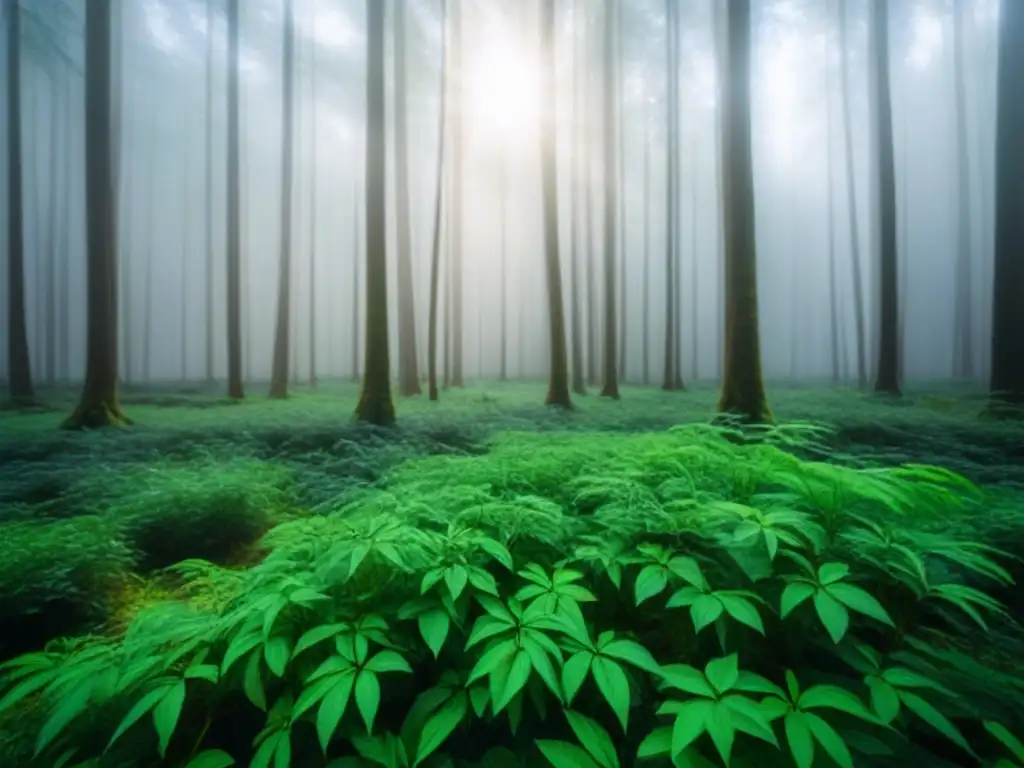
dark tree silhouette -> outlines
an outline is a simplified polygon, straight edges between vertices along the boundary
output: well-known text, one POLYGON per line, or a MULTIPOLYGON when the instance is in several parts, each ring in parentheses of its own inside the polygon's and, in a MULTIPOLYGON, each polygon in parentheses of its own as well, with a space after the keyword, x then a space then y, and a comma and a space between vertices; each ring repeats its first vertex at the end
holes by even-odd
POLYGON ((428 326, 428 395, 430 400, 434 401, 438 400, 437 370, 437 350, 440 256, 441 231, 444 207, 444 172, 446 129, 448 108, 448 83, 449 73, 447 65, 447 0, 441 0, 441 27, 442 31, 441 54, 441 92, 440 97, 441 111, 438 134, 437 169, 431 263, 428 326))
POLYGON ((239 49, 239 0, 228 0, 228 67, 227 140, 228 144, 227 161, 227 279, 226 290, 228 378, 228 397, 241 400, 244 396, 242 375, 241 272, 240 172, 239 71, 240 66, 239 49))
POLYGON ((616 256, 617 241, 616 236, 617 215, 616 134, 615 105, 618 92, 616 80, 615 51, 615 0, 605 0, 603 78, 604 93, 603 104, 603 142, 605 167, 603 224, 604 228, 604 314, 603 384, 600 396, 618 399, 620 395, 618 385, 617 323, 616 256))
POLYGON ((213 76, 214 42, 213 38, 214 22, 214 0, 207 0, 206 28, 207 44, 206 52, 205 155, 205 246, 206 250, 205 313, 205 376, 208 383, 214 380, 214 296, 213 291, 214 269, 213 200, 213 76))

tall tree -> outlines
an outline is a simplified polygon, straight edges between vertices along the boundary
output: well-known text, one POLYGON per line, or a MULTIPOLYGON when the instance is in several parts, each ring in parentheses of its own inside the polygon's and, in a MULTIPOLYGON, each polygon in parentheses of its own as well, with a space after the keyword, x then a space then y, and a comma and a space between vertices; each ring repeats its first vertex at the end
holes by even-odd
POLYGON ((32 404, 35 399, 27 337, 24 260, 24 224, 21 89, 21 15, 20 0, 6 0, 7 34, 6 48, 7 62, 8 170, 8 357, 9 393, 12 403, 23 406, 32 404))
POLYGON ((354 190, 353 218, 352 222, 353 234, 352 252, 353 256, 353 271, 351 305, 352 359, 352 377, 354 381, 360 381, 359 348, 359 342, 361 326, 359 308, 360 290, 359 292, 360 274, 361 244, 359 234, 360 220, 358 202, 358 189, 354 190))
POLYGON ((447 65, 448 50, 447 27, 447 0, 441 0, 441 72, 440 115, 438 131, 437 166, 436 170, 435 207, 433 226, 428 325, 428 352, 427 356, 428 376, 428 395, 430 400, 434 401, 438 400, 437 370, 437 351, 439 288, 441 244, 441 230, 443 218, 445 145, 448 108, 448 83, 449 73, 447 65))
MULTIPOLYGON (((463 186, 462 143, 465 96, 464 79, 460 74, 452 83, 454 100, 451 112, 453 150, 452 155, 452 196, 449 249, 448 289, 450 293, 450 301, 446 303, 451 316, 451 337, 450 386, 463 387, 463 315, 464 311, 463 288, 463 186)), ((452 37, 451 70, 455 73, 462 73, 463 49, 463 9, 461 0, 455 0, 451 10, 452 37)))
POLYGON ((616 257, 617 192, 616 155, 616 104, 618 93, 616 78, 615 53, 615 0, 606 0, 604 20, 603 91, 603 141, 605 168, 604 191, 604 315, 604 329, 603 382, 601 396, 618 399, 620 395, 618 385, 617 325, 616 257))
POLYGON ((293 164, 294 98, 294 49, 295 41, 293 0, 285 0, 284 8, 282 134, 282 175, 281 179, 279 265, 276 327, 269 396, 273 398, 285 398, 288 392, 291 333, 291 271, 293 164))
POLYGON ((650 101, 645 99, 644 125, 645 135, 643 159, 643 281, 642 298, 643 325, 642 346, 642 357, 643 373, 642 382, 645 386, 650 384, 650 244, 650 171, 651 167, 650 152, 651 137, 649 107, 650 101))
POLYGON ((725 57, 721 65, 726 73, 723 84, 722 119, 723 216, 725 225, 725 328, 724 373, 718 408, 720 412, 735 414, 750 422, 761 423, 771 419, 762 377, 759 339, 755 221, 751 135, 750 79, 751 69, 751 33, 750 0, 730 0, 727 12, 725 57))
POLYGON ((991 391, 996 408, 1008 404, 1024 408, 1024 357, 1021 353, 1021 341, 1024 337, 1024 303, 1021 299, 1021 288, 1024 284, 1024 151, 1019 138, 1024 135, 1024 95, 1020 86, 1024 79, 1024 3, 1004 1, 1001 8, 997 100, 995 267, 993 310, 991 391))
MULTIPOLYGON (((318 114, 317 91, 317 43, 315 39, 310 43, 310 153, 309 162, 311 166, 310 191, 310 212, 309 231, 310 245, 309 298, 308 321, 310 365, 309 370, 309 384, 312 389, 316 389, 318 380, 317 373, 317 325, 316 321, 317 301, 317 202, 318 177, 317 168, 317 153, 318 139, 317 120, 318 114)), ((311 22, 315 30, 317 21, 316 4, 311 9, 311 22)))
POLYGON ((662 389, 669 391, 682 389, 678 355, 678 277, 677 273, 679 240, 678 234, 679 148, 678 126, 679 122, 679 36, 678 3, 673 0, 666 0, 666 59, 668 92, 666 106, 666 132, 668 147, 666 186, 666 257, 665 266, 666 318, 663 379, 662 389))
POLYGON ((241 272, 240 140, 239 103, 240 98, 239 77, 240 64, 239 43, 239 0, 227 0, 228 47, 227 162, 227 270, 226 285, 228 381, 228 397, 241 400, 244 396, 242 376, 241 272))
POLYGON ((586 123, 585 116, 580 115, 587 101, 580 94, 585 93, 586 79, 582 90, 578 83, 578 72, 587 71, 584 53, 582 57, 579 52, 583 47, 580 39, 585 31, 585 14, 585 10, 581 0, 576 0, 573 6, 573 52, 574 60, 572 69, 573 127, 574 140, 572 144, 570 204, 571 209, 570 250, 570 318, 572 359, 571 364, 571 387, 573 392, 580 395, 586 395, 586 381, 584 377, 580 274, 580 225, 581 147, 586 146, 583 127, 586 123))
POLYGON ((840 97, 843 115, 843 139, 845 155, 845 176, 852 254, 852 280, 853 284, 856 352, 858 385, 864 387, 867 383, 867 357, 866 330, 859 220, 856 193, 852 131, 850 69, 850 42, 847 4, 846 0, 839 0, 839 20, 841 55, 840 97))
POLYGON ((572 409, 570 397, 561 271, 559 251, 558 204, 556 169, 556 106, 557 102, 555 34, 555 0, 543 0, 541 8, 541 45, 543 64, 541 104, 539 109, 541 124, 541 166, 546 276, 550 330, 550 368, 546 404, 572 409))
POLYGON ((395 109, 394 123, 395 139, 395 180, 397 236, 398 342, 398 381, 400 393, 404 396, 420 394, 421 390, 417 368, 417 348, 411 243, 406 68, 406 2, 392 3, 394 18, 394 87, 395 109))
POLYGON ((895 395, 899 395, 898 272, 898 261, 895 176, 889 57, 889 9, 887 0, 873 0, 870 10, 870 35, 874 54, 871 58, 872 90, 872 108, 877 151, 878 215, 880 240, 879 263, 879 352, 875 391, 895 395))
POLYGON ((964 18, 969 11, 967 2, 956 2, 953 6, 954 102, 956 129, 956 182, 953 186, 957 207, 956 282, 954 301, 954 353, 953 372, 956 377, 969 379, 975 376, 974 355, 971 329, 973 325, 971 251, 972 236, 971 219, 970 172, 967 119, 969 107, 966 96, 966 80, 964 44, 964 18))
POLYGON ((213 277, 214 273, 213 220, 213 103, 214 19, 214 0, 207 0, 206 17, 206 55, 205 150, 205 239, 206 255, 205 298, 205 379, 210 384, 214 378, 214 320, 213 277))
POLYGON ((113 146, 111 68, 112 0, 87 0, 86 7, 85 42, 86 72, 86 126, 87 308, 87 359, 86 378, 78 406, 62 425, 71 429, 126 425, 132 423, 121 411, 118 394, 118 312, 115 183, 113 146))
POLYGON ((391 392, 389 350, 386 235, 385 84, 385 6, 378 0, 366 0, 367 25, 366 158, 366 306, 365 371, 360 398, 355 411, 356 419, 378 425, 394 424, 396 416, 391 392))

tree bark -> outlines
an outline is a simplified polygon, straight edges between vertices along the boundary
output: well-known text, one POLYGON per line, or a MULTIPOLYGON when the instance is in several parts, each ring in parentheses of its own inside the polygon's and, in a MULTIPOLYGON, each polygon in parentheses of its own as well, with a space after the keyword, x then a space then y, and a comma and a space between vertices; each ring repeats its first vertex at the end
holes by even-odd
MULTIPOLYGON (((310 357, 309 380, 310 387, 315 390, 318 382, 317 369, 317 330, 316 326, 317 294, 317 190, 318 186, 317 157, 318 132, 317 127, 317 44, 314 40, 310 46, 310 85, 311 95, 310 114, 311 148, 309 162, 311 166, 310 191, 310 214, 309 233, 310 241, 309 310, 308 320, 309 324, 309 351, 310 357)), ((313 27, 316 27, 316 4, 311 9, 313 27)))
POLYGON ((579 19, 586 12, 581 0, 576 0, 573 9, 573 36, 574 40, 572 78, 573 116, 573 132, 574 138, 571 161, 571 210, 570 251, 571 349, 571 387, 574 394, 586 395, 586 383, 584 375, 580 276, 580 167, 581 147, 586 145, 583 127, 587 122, 580 116, 586 101, 582 98, 577 75, 580 70, 586 71, 585 56, 581 56, 579 51, 582 47, 580 38, 585 31, 585 24, 580 24, 579 19))
POLYGON ((968 12, 966 2, 953 3, 953 36, 955 101, 954 106, 957 142, 956 157, 956 182, 954 186, 957 208, 956 282, 954 300, 954 350, 953 373, 956 378, 971 379, 975 376, 974 353, 971 330, 973 325, 971 251, 972 240, 970 190, 971 186, 967 120, 968 108, 966 96, 963 16, 968 12))
MULTIPOLYGON (((454 101, 451 117, 452 121, 453 166, 452 179, 452 202, 449 256, 450 267, 448 273, 450 296, 449 310, 451 314, 451 339, 450 386, 460 387, 464 386, 463 361, 464 332, 463 271, 463 234, 462 229, 463 207, 463 176, 462 153, 463 117, 465 98, 463 79, 461 75, 453 81, 454 101)), ((462 73, 463 48, 462 9, 461 0, 455 0, 452 9, 452 33, 451 68, 454 73, 462 73)))
POLYGON ((763 423, 771 420, 762 378, 759 339, 755 221, 751 137, 750 75, 751 35, 750 0, 730 0, 728 10, 726 56, 722 66, 728 71, 723 84, 722 121, 723 212, 725 239, 725 343, 724 374, 718 408, 720 412, 734 414, 751 423, 763 423))
POLYGON ((649 102, 646 102, 644 115, 645 135, 643 162, 643 183, 644 187, 643 206, 643 332, 642 342, 643 350, 642 358, 643 372, 642 381, 645 386, 650 386, 650 329, 651 323, 650 308, 650 153, 651 133, 650 129, 649 102))
POLYGON ((87 0, 85 11, 86 113, 87 257, 87 366, 85 383, 77 408, 62 424, 66 429, 96 428, 132 424, 120 408, 118 392, 118 315, 115 169, 113 144, 111 69, 112 0, 87 0))
POLYGON ((676 336, 678 330, 676 286, 677 278, 675 273, 677 241, 678 146, 678 34, 677 3, 673 0, 666 0, 666 51, 668 92, 666 106, 667 165, 666 178, 666 230, 665 285, 666 317, 662 389, 669 391, 675 390, 677 382, 676 336))
POLYGON ((376 0, 366 0, 367 30, 366 153, 366 329, 365 372, 361 395, 355 411, 356 419, 381 426, 389 425, 395 422, 396 415, 391 393, 389 349, 386 240, 385 79, 384 4, 376 0))
POLYGON ((542 0, 541 43, 543 66, 543 89, 540 108, 541 130, 541 159, 546 275, 550 329, 550 364, 548 390, 545 403, 568 409, 573 408, 570 396, 561 271, 559 259, 558 203, 556 169, 556 106, 557 102, 555 36, 555 0, 542 0))
POLYGON ((207 0, 206 31, 207 39, 206 62, 205 155, 205 236, 206 240, 205 317, 205 377, 208 384, 214 381, 214 320, 213 277, 214 273, 213 218, 213 73, 214 46, 213 41, 214 4, 213 0, 207 0))
POLYGON ((359 265, 361 254, 359 231, 360 221, 358 203, 358 190, 355 190, 353 213, 353 273, 351 302, 352 306, 352 377, 355 382, 361 379, 359 360, 360 317, 359 308, 359 285, 361 277, 359 265))
POLYGON ((226 288, 228 379, 228 397, 235 399, 244 399, 242 365, 241 282, 241 265, 240 144, 239 103, 240 99, 239 76, 240 63, 239 54, 239 0, 228 0, 228 41, 227 168, 227 265, 226 288))
POLYGON ((604 21, 603 90, 603 139, 605 168, 604 191, 604 317, 603 385, 600 396, 620 399, 618 384, 617 323, 616 258, 617 242, 616 238, 617 212, 616 136, 615 123, 617 88, 615 66, 614 0, 606 0, 604 21))
POLYGON ((278 290, 275 340, 269 397, 278 399, 285 398, 288 394, 291 333, 291 272, 293 165, 294 99, 294 48, 295 44, 293 0, 285 0, 284 11, 282 133, 282 161, 278 290))
POLYGON ((428 322, 428 395, 431 402, 439 399, 437 379, 437 348, 441 229, 444 207, 444 172, 446 129, 448 108, 447 27, 447 0, 441 0, 441 27, 442 31, 441 54, 441 71, 440 116, 438 132, 437 171, 433 228, 430 285, 430 300, 428 322))

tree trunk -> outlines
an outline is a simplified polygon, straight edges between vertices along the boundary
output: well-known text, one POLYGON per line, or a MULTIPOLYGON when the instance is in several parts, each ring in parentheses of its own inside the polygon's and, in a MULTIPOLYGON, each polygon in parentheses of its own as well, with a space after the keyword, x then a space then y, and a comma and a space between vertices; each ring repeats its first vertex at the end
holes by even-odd
POLYGON ((896 196, 889 65, 888 0, 874 0, 871 9, 871 36, 875 53, 872 70, 878 158, 880 249, 879 355, 875 391, 895 395, 900 394, 899 377, 898 305, 898 254, 896 224, 896 196))
POLYGON ((284 13, 282 133, 282 161, 278 290, 277 311, 274 350, 269 397, 278 399, 285 398, 288 394, 291 333, 291 268, 293 168, 294 97, 294 8, 292 0, 285 0, 284 13))
POLYGON ((995 410, 1010 404, 1024 408, 1024 357, 1021 353, 1021 341, 1024 337, 1024 305, 1020 293, 1024 280, 1024 151, 1019 140, 1024 133, 1024 96, 1020 87, 1024 79, 1024 5, 1013 1, 1003 3, 1001 10, 997 105, 995 268, 993 312, 991 391, 995 410))
POLYGON ((180 334, 181 382, 187 381, 187 362, 188 354, 187 331, 188 305, 188 241, 189 225, 187 212, 188 198, 188 127, 190 111, 185 109, 183 116, 182 137, 183 144, 182 153, 179 159, 182 167, 181 207, 182 207, 180 264, 181 269, 180 322, 180 334))
POLYGON ((409 172, 407 114, 405 3, 392 3, 394 32, 395 156, 395 176, 396 190, 398 323, 398 381, 400 394, 404 396, 421 394, 417 363, 417 346, 411 250, 409 172))
POLYGON ((762 378, 759 342, 755 223, 751 138, 750 91, 751 28, 750 0, 731 0, 728 9, 726 57, 722 67, 728 70, 723 87, 722 111, 723 147, 723 204, 725 240, 725 344, 724 373, 718 411, 737 415, 751 423, 763 423, 771 420, 762 378))
MULTIPOLYGON (((64 216, 62 231, 62 248, 64 267, 61 271, 58 293, 60 318, 60 349, 58 365, 62 382, 70 380, 70 338, 71 334, 70 315, 70 281, 69 277, 71 245, 72 241, 71 230, 71 184, 62 184, 62 205, 64 216)), ((66 129, 64 136, 64 167, 65 177, 70 178, 74 171, 73 132, 70 128, 73 112, 72 100, 73 88, 72 80, 69 76, 66 81, 64 116, 66 129)))
MULTIPOLYGON (((839 301, 837 272, 835 218, 833 117, 830 85, 826 83, 824 98, 826 106, 826 177, 828 186, 827 195, 828 219, 828 275, 829 289, 831 365, 831 381, 834 386, 838 386, 842 378, 839 335, 839 301)), ((831 48, 828 43, 829 37, 825 36, 825 61, 828 61, 831 48)))
POLYGON ((499 368, 499 380, 505 382, 508 378, 508 325, 507 321, 508 305, 508 280, 507 259, 508 253, 506 211, 507 205, 507 148, 503 146, 500 160, 499 173, 500 236, 501 300, 500 312, 501 316, 499 348, 500 357, 499 368))
POLYGON ((586 395, 586 382, 584 376, 580 273, 580 161, 581 147, 585 146, 585 133, 582 127, 586 125, 585 115, 580 118, 586 101, 581 96, 581 89, 578 83, 577 73, 582 70, 586 72, 585 53, 582 57, 578 51, 582 48, 580 38, 585 31, 585 23, 581 25, 578 19, 586 13, 581 0, 576 0, 573 9, 573 35, 574 39, 572 76, 573 126, 574 142, 572 148, 570 202, 571 207, 570 254, 571 345, 572 349, 571 374, 571 390, 578 395, 586 395))
POLYGON ((650 385, 650 231, 650 149, 651 137, 649 111, 649 102, 646 102, 644 116, 645 134, 643 162, 643 183, 644 187, 643 204, 643 333, 642 341, 643 351, 642 357, 643 373, 642 381, 645 386, 650 385))
POLYGON ((619 399, 618 374, 616 299, 616 219, 617 213, 616 198, 617 192, 615 119, 617 90, 615 66, 614 0, 605 0, 603 70, 603 143, 605 168, 604 191, 604 327, 603 384, 600 396, 619 399))
POLYGON ((35 400, 27 336, 24 259, 24 221, 21 92, 21 51, 20 0, 7 0, 7 102, 8 128, 8 359, 9 393, 12 403, 17 406, 30 406, 35 400))
MULTIPOLYGON (((463 386, 463 237, 462 227, 463 207, 463 172, 462 157, 463 113, 465 98, 463 79, 461 75, 453 81, 454 101, 452 112, 452 142, 453 146, 452 201, 448 275, 450 296, 449 311, 451 315, 451 336, 450 343, 451 360, 450 381, 446 383, 457 387, 463 386)), ((452 72, 462 73, 463 47, 462 12, 461 0, 455 0, 452 10, 452 72)))
POLYGON ((971 379, 975 376, 974 355, 971 330, 973 325, 971 251, 972 238, 970 192, 970 167, 968 153, 967 117, 968 109, 966 96, 963 16, 967 11, 966 2, 954 3, 953 12, 953 43, 955 78, 955 113, 957 142, 956 157, 956 182, 954 187, 957 204, 957 230, 956 281, 954 301, 954 350, 953 373, 956 378, 971 379))
POLYGON ((541 130, 541 156, 544 215, 544 228, 546 275, 550 329, 550 366, 548 390, 545 403, 568 409, 573 408, 570 396, 561 272, 559 257, 558 207, 556 167, 556 107, 557 101, 555 35, 555 0, 544 0, 542 6, 541 33, 541 45, 543 61, 543 88, 540 108, 541 130))
MULTIPOLYGON (((627 311, 628 277, 626 255, 627 251, 626 234, 626 203, 628 186, 625 174, 625 131, 624 94, 620 87, 616 100, 617 142, 617 161, 618 187, 617 214, 619 218, 618 240, 619 302, 617 309, 618 323, 618 380, 623 381, 626 376, 627 346, 628 335, 627 320, 627 311)), ((618 32, 614 65, 616 82, 622 83, 623 54, 622 43, 625 32, 623 28, 623 4, 620 0, 616 5, 615 24, 618 32)))
POLYGON ((360 299, 359 285, 361 277, 359 266, 361 255, 359 232, 360 223, 357 193, 354 197, 353 220, 353 268, 352 295, 351 299, 352 307, 352 377, 354 381, 360 381, 359 348, 360 328, 359 297, 360 299))
POLYGON ((86 155, 88 274, 87 366, 85 383, 78 406, 63 424, 64 428, 73 429, 126 425, 132 423, 121 411, 118 394, 117 332, 118 328, 115 186, 113 148, 111 74, 112 0, 88 0, 85 11, 86 155))
POLYGON ((677 280, 675 269, 677 260, 675 254, 677 247, 678 141, 677 125, 679 117, 678 109, 678 35, 677 4, 672 0, 666 0, 666 51, 668 92, 666 107, 666 131, 668 150, 666 181, 666 235, 665 288, 666 314, 663 377, 662 388, 667 391, 675 390, 677 382, 676 335, 678 331, 676 288, 677 280))
POLYGON ((240 157, 240 147, 241 135, 239 121, 239 71, 240 67, 239 50, 239 0, 227 0, 228 45, 227 164, 227 265, 226 288, 228 379, 228 397, 236 399, 244 398, 242 371, 241 284, 240 157))
MULTIPOLYGON (((317 81, 317 45, 315 41, 310 46, 310 85, 311 93, 310 114, 311 148, 309 160, 311 167, 310 190, 310 212, 309 235, 310 239, 309 312, 308 318, 309 326, 309 382, 311 389, 316 389, 318 381, 317 372, 316 296, 317 292, 317 189, 318 176, 317 169, 317 140, 318 142, 316 89, 317 81)), ((316 27, 316 4, 311 9, 313 27, 316 27)))
POLYGON ((849 37, 846 0, 840 0, 839 9, 839 21, 841 52, 841 100, 843 115, 843 122, 845 161, 845 170, 852 255, 852 280, 853 284, 858 385, 862 388, 867 385, 867 376, 865 314, 861 260, 860 235, 855 183, 855 170, 853 154, 851 106, 850 102, 849 37))
POLYGON ((389 349, 387 287, 385 156, 386 145, 385 94, 385 45, 384 4, 376 0, 366 0, 367 40, 366 200, 366 329, 365 372, 361 394, 354 415, 359 420, 382 426, 394 423, 396 416, 391 393, 389 349))
POLYGON ((214 0, 207 0, 206 31, 207 39, 206 62, 205 167, 205 236, 206 240, 205 315, 205 377, 208 384, 214 381, 214 304, 213 293, 214 257, 213 232, 213 77, 214 44, 213 40, 214 0))
POLYGON ((437 168, 430 279, 430 300, 428 322, 428 395, 431 402, 439 399, 437 378, 438 294, 439 284, 441 227, 443 219, 444 185, 445 136, 448 109, 447 28, 447 0, 441 0, 441 27, 442 31, 441 54, 441 71, 440 116, 438 132, 437 168))
POLYGON ((57 85, 57 75, 56 70, 51 77, 51 92, 49 138, 48 193, 49 202, 46 247, 46 305, 47 311, 45 325, 45 381, 52 386, 56 381, 57 307, 57 275, 56 256, 59 215, 59 204, 58 199, 59 177, 57 171, 59 144, 58 140, 60 120, 59 101, 57 85))

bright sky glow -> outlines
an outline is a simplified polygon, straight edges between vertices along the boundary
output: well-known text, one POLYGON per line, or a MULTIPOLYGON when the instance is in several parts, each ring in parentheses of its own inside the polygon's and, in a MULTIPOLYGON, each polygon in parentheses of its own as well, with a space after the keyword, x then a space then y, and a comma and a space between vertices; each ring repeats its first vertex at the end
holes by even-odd
POLYGON ((911 25, 911 40, 909 49, 906 55, 906 62, 916 69, 921 70, 927 68, 934 58, 941 53, 943 45, 943 20, 930 7, 918 5, 914 7, 911 25))
POLYGON ((540 86, 539 67, 533 47, 527 47, 520 38, 515 37, 511 23, 496 19, 480 37, 478 46, 468 53, 465 70, 466 106, 469 118, 484 137, 500 141, 517 141, 529 139, 538 129, 540 86))

